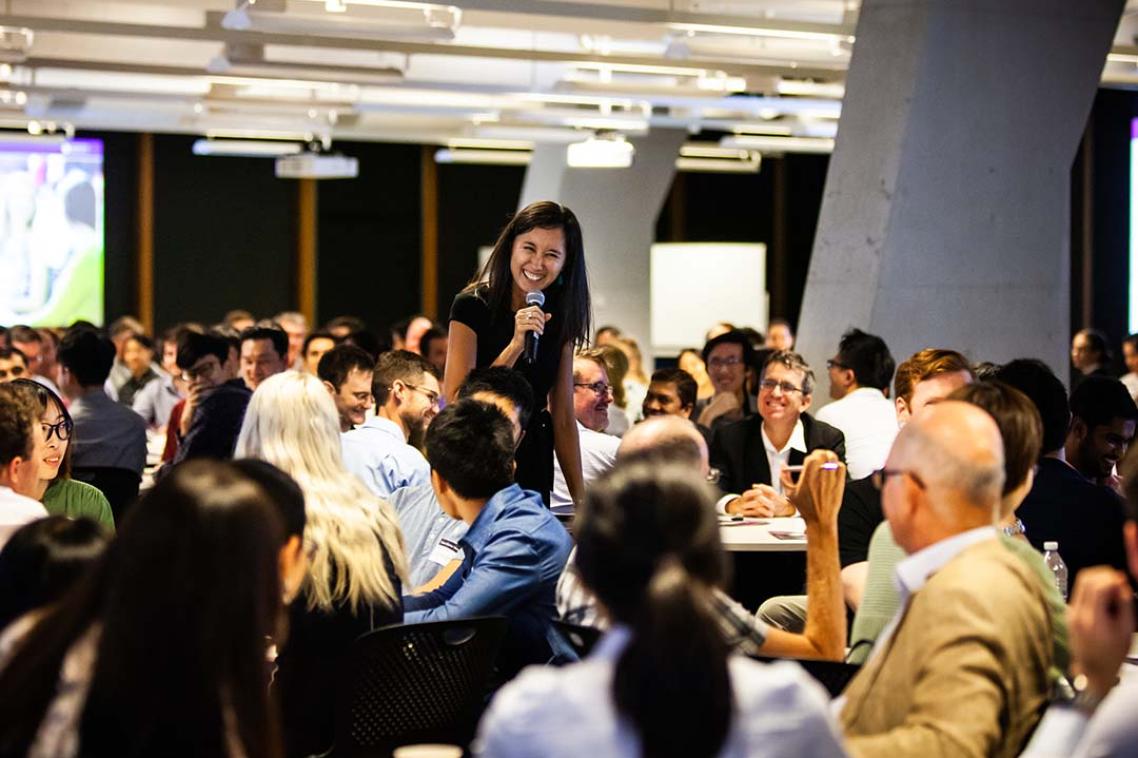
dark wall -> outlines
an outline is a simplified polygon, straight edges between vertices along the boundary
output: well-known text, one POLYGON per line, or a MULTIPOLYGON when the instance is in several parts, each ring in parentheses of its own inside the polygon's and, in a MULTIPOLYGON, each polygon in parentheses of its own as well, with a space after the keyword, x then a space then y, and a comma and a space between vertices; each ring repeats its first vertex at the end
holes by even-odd
POLYGON ((359 176, 355 180, 320 181, 318 196, 318 260, 317 299, 318 321, 323 322, 337 315, 350 314, 363 318, 374 331, 419 310, 421 287, 420 146, 414 145, 363 143, 341 143, 336 149, 359 160, 359 176))
POLYGON ((80 137, 95 137, 104 141, 105 206, 104 211, 105 239, 104 308, 104 322, 108 323, 119 315, 133 311, 137 300, 137 255, 138 243, 137 214, 138 134, 88 132, 80 133, 80 137))
POLYGON ((439 320, 446 322, 453 297, 469 282, 477 267, 479 247, 493 245, 502 229, 516 211, 526 172, 525 166, 488 166, 447 164, 438 166, 439 232, 439 320))
POLYGON ((245 308, 262 317, 294 306, 293 264, 296 247, 296 181, 275 179, 273 160, 224 157, 204 157, 192 155, 193 137, 156 135, 154 139, 155 167, 155 271, 155 323, 159 329, 189 318, 209 323, 220 320, 228 309, 245 308))

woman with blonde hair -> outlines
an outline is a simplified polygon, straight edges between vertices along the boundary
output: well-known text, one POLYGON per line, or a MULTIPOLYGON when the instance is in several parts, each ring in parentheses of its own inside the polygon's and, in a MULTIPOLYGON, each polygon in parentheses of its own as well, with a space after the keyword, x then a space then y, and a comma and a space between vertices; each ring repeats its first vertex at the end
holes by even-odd
POLYGON ((342 658, 355 638, 375 628, 402 622, 401 583, 406 574, 402 535, 392 506, 376 497, 343 466, 338 416, 330 393, 316 377, 289 370, 273 376, 260 385, 250 401, 236 446, 236 456, 266 460, 292 476, 304 492, 306 503, 305 543, 310 555, 310 568, 298 599, 291 608, 288 639, 282 643, 275 682, 282 707, 286 755, 309 755, 327 750, 333 739, 334 686, 342 658))

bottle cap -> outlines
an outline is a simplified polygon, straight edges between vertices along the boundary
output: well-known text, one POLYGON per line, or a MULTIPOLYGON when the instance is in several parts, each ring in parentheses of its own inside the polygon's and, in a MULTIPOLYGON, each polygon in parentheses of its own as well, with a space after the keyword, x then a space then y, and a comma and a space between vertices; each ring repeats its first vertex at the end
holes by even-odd
POLYGON ((1058 542, 1054 541, 1048 541, 1044 543, 1044 551, 1058 551, 1058 542))

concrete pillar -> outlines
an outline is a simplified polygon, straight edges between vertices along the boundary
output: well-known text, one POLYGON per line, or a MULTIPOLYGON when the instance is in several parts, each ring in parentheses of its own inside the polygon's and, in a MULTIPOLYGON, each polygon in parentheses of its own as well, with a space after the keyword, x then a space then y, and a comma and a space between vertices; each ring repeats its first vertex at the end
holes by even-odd
POLYGON ((581 223, 589 272, 595 324, 616 324, 639 341, 648 369, 653 364, 650 352, 650 247, 655 241, 656 221, 673 179, 675 160, 687 134, 684 130, 654 129, 648 136, 630 140, 636 149, 633 165, 627 169, 577 169, 566 167, 565 145, 540 145, 536 147, 523 187, 519 208, 539 200, 554 200, 572 209, 581 223))
POLYGON ((953 347, 975 360, 1003 361, 1022 356, 1039 357, 1066 377, 1069 330, 1069 173, 1124 2, 1115 0, 863 0, 836 148, 830 165, 799 326, 799 348, 816 367, 833 354, 842 331, 853 325, 883 336, 899 361, 925 346, 953 347))

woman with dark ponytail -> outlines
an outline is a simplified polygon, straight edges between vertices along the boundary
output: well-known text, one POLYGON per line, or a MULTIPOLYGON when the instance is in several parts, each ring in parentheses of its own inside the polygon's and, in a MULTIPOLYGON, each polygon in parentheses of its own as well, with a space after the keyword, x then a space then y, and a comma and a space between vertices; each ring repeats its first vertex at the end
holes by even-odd
POLYGON ((475 753, 487 756, 644 756, 652 758, 734 756, 844 756, 828 714, 828 696, 794 663, 763 664, 730 654, 711 609, 712 589, 723 585, 727 572, 712 495, 706 482, 688 468, 638 462, 619 466, 591 486, 577 520, 577 565, 583 581, 595 594, 614 625, 586 661, 560 669, 530 668, 499 693, 482 723, 475 753))

